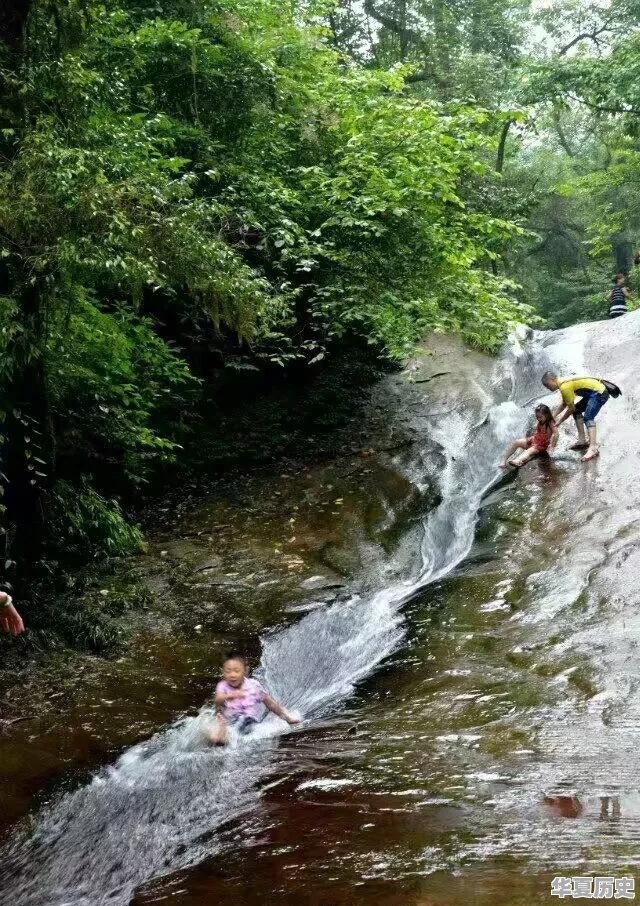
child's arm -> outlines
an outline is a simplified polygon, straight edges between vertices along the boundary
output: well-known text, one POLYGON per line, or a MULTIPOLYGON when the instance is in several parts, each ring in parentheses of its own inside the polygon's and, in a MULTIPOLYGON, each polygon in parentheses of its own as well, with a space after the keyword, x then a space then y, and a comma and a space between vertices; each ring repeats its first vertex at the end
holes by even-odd
POLYGON ((227 701, 245 697, 245 691, 238 689, 227 692, 216 690, 214 701, 215 706, 223 706, 227 701))
POLYGON ((0 591, 0 628, 11 635, 16 636, 23 632, 25 627, 22 618, 14 606, 10 595, 4 591, 0 591))
POLYGON ((290 724, 295 724, 300 723, 300 718, 293 715, 284 708, 270 696, 266 695, 263 700, 263 702, 266 708, 273 713, 290 724))
POLYGON ((548 449, 551 453, 553 451, 558 441, 559 435, 559 431, 554 425, 551 429, 551 437, 548 449))

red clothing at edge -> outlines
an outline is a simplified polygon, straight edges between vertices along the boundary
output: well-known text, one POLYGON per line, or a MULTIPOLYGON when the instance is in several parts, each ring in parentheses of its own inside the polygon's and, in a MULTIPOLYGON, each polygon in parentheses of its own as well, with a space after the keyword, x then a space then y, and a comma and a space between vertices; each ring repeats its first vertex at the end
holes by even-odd
POLYGON ((541 452, 546 452, 553 436, 553 431, 551 427, 538 423, 535 433, 528 438, 529 446, 532 446, 541 452))

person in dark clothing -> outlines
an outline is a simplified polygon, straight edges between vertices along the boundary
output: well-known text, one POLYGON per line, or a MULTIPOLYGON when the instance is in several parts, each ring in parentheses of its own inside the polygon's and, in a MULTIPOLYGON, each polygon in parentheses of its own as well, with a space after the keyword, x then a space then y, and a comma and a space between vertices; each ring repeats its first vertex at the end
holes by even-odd
POLYGON ((615 277, 613 281, 614 285, 609 295, 609 318, 615 318, 625 314, 628 312, 627 303, 629 296, 629 291, 626 285, 626 275, 620 271, 615 277))

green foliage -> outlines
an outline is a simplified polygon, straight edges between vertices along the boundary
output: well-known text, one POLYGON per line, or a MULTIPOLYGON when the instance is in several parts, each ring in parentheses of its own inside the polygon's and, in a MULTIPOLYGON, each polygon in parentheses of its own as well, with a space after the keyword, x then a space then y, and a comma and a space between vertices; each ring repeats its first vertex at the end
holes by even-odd
MULTIPOLYGON (((323 435, 318 450, 345 443, 355 408, 365 397, 371 368, 401 362, 426 330, 457 332, 475 346, 495 353, 517 321, 562 326, 604 315, 612 270, 629 266, 640 228, 640 0, 568 0, 531 6, 526 0, 159 0, 32 0, 22 42, 0 50, 0 483, 11 524, 5 536, 25 558, 111 556, 139 551, 143 538, 125 515, 134 497, 185 459, 204 468, 280 455, 323 435)), ((61 615, 62 633, 100 649, 117 640, 117 613, 99 599, 61 615)))
POLYGON ((119 466, 132 483, 142 482, 157 463, 173 460, 178 445, 175 438, 180 435, 181 412, 197 386, 183 361, 157 335, 150 320, 135 314, 122 305, 103 312, 94 302, 80 296, 54 312, 47 345, 47 357, 49 372, 50 402, 56 424, 59 467, 65 472, 67 463, 86 468, 105 459, 119 466))
POLYGON ((534 229, 542 235, 542 245, 534 248, 537 288, 528 283, 537 297, 538 307, 550 315, 550 323, 562 325, 606 316, 612 273, 621 269, 630 272, 633 248, 639 245, 640 211, 637 188, 640 171, 638 116, 640 109, 637 74, 640 63, 640 42, 636 33, 640 12, 636 3, 615 0, 608 4, 583 8, 580 29, 571 18, 571 5, 548 11, 541 17, 551 36, 564 43, 556 57, 533 65, 527 85, 528 98, 545 104, 547 127, 557 143, 554 153, 536 151, 532 161, 546 158, 547 173, 534 215, 534 229), (557 301, 550 302, 550 290, 557 301))
POLYGON ((483 105, 495 103, 497 90, 504 95, 509 72, 521 56, 529 4, 524 0, 450 0, 446 4, 440 0, 366 0, 359 11, 356 4, 336 4, 342 15, 334 14, 330 19, 337 43, 360 48, 361 55, 372 57, 378 67, 386 68, 398 62, 412 64, 412 82, 420 92, 448 100, 455 98, 473 99, 483 105), (367 47, 367 53, 362 54, 363 45, 367 47))
MULTIPOLYGON (((77 45, 53 59, 40 50, 19 89, 26 93, 30 124, 15 143, 17 155, 0 176, 1 219, 13 268, 23 280, 43 277, 65 293, 76 289, 138 301, 146 289, 176 294, 243 337, 260 340, 260 326, 281 323, 287 333, 292 308, 304 294, 306 311, 327 313, 327 299, 344 291, 345 282, 360 283, 365 255, 376 259, 381 285, 395 275, 399 248, 414 262, 430 257, 430 267, 413 282, 438 306, 440 276, 456 276, 483 256, 476 226, 460 202, 459 185, 480 165, 477 156, 486 115, 452 114, 403 96, 403 76, 345 68, 318 29, 296 25, 289 5, 273 1, 250 11, 241 3, 209 6, 183 5, 189 20, 149 19, 114 3, 105 10, 90 6, 91 25, 77 45), (463 246, 448 254, 446 248, 460 241, 463 246)), ((385 347, 385 316, 369 313, 360 320, 362 331, 375 319, 374 340, 385 347)), ((359 323, 348 304, 343 322, 338 305, 330 304, 338 333, 359 323)), ((507 224, 495 224, 496 234, 508 239, 507 224)), ((481 229, 485 239, 494 224, 489 220, 481 229)), ((395 355, 397 325, 389 333, 395 355)), ((414 300, 400 297, 399 308, 414 300)))
POLYGON ((116 501, 107 500, 97 493, 85 479, 78 488, 66 480, 59 480, 48 494, 45 501, 51 530, 52 548, 58 555, 67 556, 72 550, 82 554, 88 552, 111 556, 125 555, 139 552, 143 547, 143 538, 139 529, 126 521, 116 501))
POLYGON ((398 34, 383 23, 377 43, 358 63, 344 54, 330 26, 337 11, 334 3, 291 4, 288 0, 160 0, 152 6, 135 0, 34 1, 21 53, 0 55, 0 252, 1 380, 10 403, 37 421, 44 436, 42 482, 32 485, 26 464, 13 463, 9 480, 27 488, 34 514, 41 486, 52 504, 50 517, 66 538, 65 522, 80 545, 91 543, 115 553, 135 546, 112 499, 133 493, 175 458, 198 424, 200 398, 208 399, 214 360, 237 372, 327 361, 338 347, 353 343, 369 345, 372 356, 401 361, 426 329, 460 331, 473 345, 496 351, 513 322, 529 318, 532 309, 517 302, 514 284, 498 273, 498 264, 514 241, 523 241, 524 226, 490 201, 493 158, 505 112, 451 99, 452 92, 414 90, 416 68, 431 45, 439 62, 439 77, 463 84, 516 58, 522 20, 501 0, 461 0, 456 9, 418 4, 412 14, 412 37, 399 60, 391 59, 398 34), (425 15, 437 28, 433 40, 415 30, 425 15))
MULTIPOLYGON (((29 586, 29 598, 21 602, 21 609, 29 626, 29 633, 19 638, 23 649, 46 647, 50 649, 66 645, 93 653, 105 655, 121 650, 128 637, 123 627, 129 616, 135 619, 135 614, 153 609, 154 597, 144 582, 128 574, 122 575, 114 572, 114 562, 92 564, 73 574, 44 575, 32 580, 29 586)), ((4 638, 0 638, 0 648, 4 638)))

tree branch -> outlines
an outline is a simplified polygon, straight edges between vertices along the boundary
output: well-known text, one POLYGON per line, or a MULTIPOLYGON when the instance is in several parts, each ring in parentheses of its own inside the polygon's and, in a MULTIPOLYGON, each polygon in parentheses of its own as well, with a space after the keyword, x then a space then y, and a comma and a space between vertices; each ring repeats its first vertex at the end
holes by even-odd
MULTIPOLYGON (((363 8, 366 14, 399 37, 401 44, 401 55, 404 62, 410 40, 423 52, 424 58, 428 56, 428 45, 423 35, 408 26, 405 21, 399 21, 378 10, 374 5, 373 0, 364 0, 363 8)), ((421 69, 405 77, 405 83, 414 84, 422 82, 431 82, 442 88, 448 87, 448 81, 438 74, 434 65, 424 61, 421 69)))
POLYGON ((422 82, 431 82, 436 84, 440 87, 447 87, 448 83, 437 73, 433 67, 426 66, 421 69, 406 76, 404 80, 406 84, 414 84, 422 82))
POLYGON ((552 109, 552 117, 558 139, 562 148, 569 157, 575 157, 576 153, 571 146, 564 131, 561 121, 559 111, 555 105, 552 109))
POLYGON ((576 102, 599 112, 615 114, 628 114, 636 116, 640 116, 640 108, 636 108, 632 107, 626 108, 618 106, 610 106, 600 105, 589 102, 570 93, 566 93, 568 97, 576 102))
POLYGON ((378 10, 374 7, 373 0, 365 0, 363 7, 365 12, 385 27, 396 34, 401 34, 408 29, 393 18, 378 10))
POLYGON ((409 42, 412 41, 419 47, 424 48, 424 37, 406 24, 406 6, 405 9, 405 14, 401 20, 396 19, 377 9, 374 5, 373 0, 364 0, 363 8, 366 14, 393 33, 398 36, 401 44, 401 57, 403 62, 406 57, 409 42))
POLYGON ((594 28, 591 32, 586 31, 580 33, 560 49, 557 56, 564 56, 575 46, 583 40, 590 40, 594 43, 598 44, 598 37, 605 32, 609 30, 610 26, 610 22, 608 20, 598 28, 594 28))

